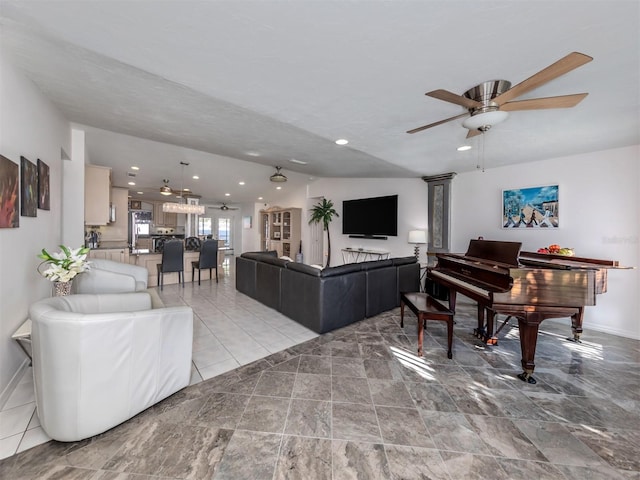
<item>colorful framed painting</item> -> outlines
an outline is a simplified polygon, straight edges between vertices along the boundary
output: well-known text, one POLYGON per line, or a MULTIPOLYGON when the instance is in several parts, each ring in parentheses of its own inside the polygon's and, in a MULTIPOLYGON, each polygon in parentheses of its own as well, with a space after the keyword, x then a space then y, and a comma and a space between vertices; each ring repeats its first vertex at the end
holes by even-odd
POLYGON ((559 228, 559 199, 558 195, 559 189, 558 185, 545 186, 506 190, 502 192, 503 206, 503 211, 502 228, 559 228))
POLYGON ((21 157, 21 216, 30 217, 37 217, 38 193, 37 166, 24 157, 21 157))
POLYGON ((38 182, 38 208, 44 210, 50 210, 50 170, 48 165, 44 162, 39 159, 37 160, 38 182))
POLYGON ((0 228, 19 228, 19 214, 18 210, 19 198, 19 169, 18 164, 1 155, 0 156, 0 228))

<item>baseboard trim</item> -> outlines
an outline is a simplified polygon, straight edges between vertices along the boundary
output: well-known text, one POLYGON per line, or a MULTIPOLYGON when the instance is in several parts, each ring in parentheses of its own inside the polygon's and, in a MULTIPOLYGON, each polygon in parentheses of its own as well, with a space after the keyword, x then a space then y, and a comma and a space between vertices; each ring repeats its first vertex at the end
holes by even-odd
POLYGON ((0 411, 2 410, 13 392, 20 381, 29 367, 31 363, 29 359, 25 358, 23 362, 19 367, 5 388, 0 394, 0 411))

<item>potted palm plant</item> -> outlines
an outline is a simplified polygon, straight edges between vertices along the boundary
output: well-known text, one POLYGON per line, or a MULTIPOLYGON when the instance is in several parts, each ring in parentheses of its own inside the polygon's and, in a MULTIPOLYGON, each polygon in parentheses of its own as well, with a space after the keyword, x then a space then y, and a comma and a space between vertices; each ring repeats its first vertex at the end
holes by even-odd
POLYGON ((322 223, 324 229, 327 233, 327 242, 328 252, 326 266, 328 268, 330 264, 331 252, 329 225, 334 216, 339 218, 339 215, 333 207, 333 202, 324 198, 310 210, 311 216, 308 224, 317 223, 322 223))

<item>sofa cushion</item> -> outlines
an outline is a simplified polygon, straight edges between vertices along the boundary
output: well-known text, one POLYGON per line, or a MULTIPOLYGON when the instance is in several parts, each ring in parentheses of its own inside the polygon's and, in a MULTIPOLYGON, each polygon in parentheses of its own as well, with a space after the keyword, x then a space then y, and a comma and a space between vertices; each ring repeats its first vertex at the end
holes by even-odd
POLYGON ((397 284, 397 267, 393 266, 390 260, 386 267, 376 268, 372 268, 365 270, 366 278, 366 300, 365 313, 366 317, 371 317, 388 310, 392 309, 397 306, 396 304, 398 292, 396 288, 397 284))
POLYGON ((397 270, 397 286, 396 291, 397 297, 396 302, 396 306, 400 306, 400 294, 408 292, 420 292, 420 265, 415 261, 411 263, 396 266, 397 270))
POLYGON ((347 264, 340 266, 326 268, 320 271, 320 276, 325 278, 330 277, 342 275, 350 273, 362 271, 362 267, 361 263, 354 263, 352 264, 347 264))
POLYGON ((399 257, 391 259, 394 265, 398 266, 400 265, 404 265, 408 264, 417 263, 417 258, 414 256, 408 256, 406 257, 399 257))
POLYGON ((276 257, 277 259, 277 251, 260 251, 256 252, 246 252, 241 254, 241 257, 256 260, 261 260, 267 257, 276 257))
POLYGON ((318 333, 325 333, 361 320, 365 317, 365 274, 361 271, 354 271, 340 275, 336 275, 324 278, 319 278, 320 271, 311 267, 298 264, 292 268, 290 263, 282 272, 281 307, 283 314, 318 333))
POLYGON ((259 259, 260 263, 261 262, 269 264, 280 267, 284 267, 288 262, 289 264, 289 260, 282 259, 275 256, 267 255, 266 255, 259 259))
POLYGON ((269 257, 275 261, 260 261, 256 262, 256 282, 255 299, 265 305, 280 312, 281 302, 281 275, 284 270, 284 265, 278 265, 284 262, 276 257, 269 257))
POLYGON ((235 272, 236 288, 240 292, 253 298, 255 298, 256 286, 256 266, 258 262, 253 259, 245 257, 243 253, 240 257, 236 257, 236 268, 235 272))
POLYGON ((390 259, 387 259, 383 260, 378 260, 362 262, 360 263, 362 271, 363 270, 368 270, 380 268, 388 267, 393 265, 393 261, 390 259))
POLYGON ((304 273, 316 277, 320 277, 322 270, 302 263, 294 262, 290 262, 286 264, 286 268, 294 271, 304 273))

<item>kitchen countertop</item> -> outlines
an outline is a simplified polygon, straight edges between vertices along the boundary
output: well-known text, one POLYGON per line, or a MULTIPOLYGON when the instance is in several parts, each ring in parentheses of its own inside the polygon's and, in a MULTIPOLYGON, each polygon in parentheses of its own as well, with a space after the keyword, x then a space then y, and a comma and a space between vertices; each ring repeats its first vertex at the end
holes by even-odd
POLYGON ((129 247, 127 242, 119 241, 103 241, 105 242, 100 242, 99 246, 97 248, 93 248, 90 250, 94 250, 117 249, 128 249, 129 247))

